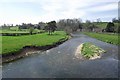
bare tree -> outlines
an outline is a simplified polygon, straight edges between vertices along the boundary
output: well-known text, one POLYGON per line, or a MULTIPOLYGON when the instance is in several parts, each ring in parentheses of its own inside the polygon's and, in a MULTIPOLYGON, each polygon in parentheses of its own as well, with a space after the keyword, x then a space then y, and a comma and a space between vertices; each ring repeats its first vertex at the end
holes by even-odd
POLYGON ((57 23, 58 27, 58 29, 68 31, 68 34, 70 32, 74 32, 78 30, 79 29, 81 24, 82 24, 81 21, 82 23, 81 19, 61 19, 63 20, 59 20, 57 23))

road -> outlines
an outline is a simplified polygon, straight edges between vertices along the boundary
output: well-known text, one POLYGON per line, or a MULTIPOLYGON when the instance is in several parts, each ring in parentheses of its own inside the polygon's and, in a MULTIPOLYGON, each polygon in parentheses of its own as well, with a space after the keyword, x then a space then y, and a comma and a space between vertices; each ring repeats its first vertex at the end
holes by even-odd
POLYGON ((2 74, 3 78, 117 78, 118 76, 118 57, 117 59, 118 51, 118 47, 115 45, 109 44, 95 39, 79 33, 75 33, 71 35, 74 36, 69 40, 65 42, 57 47, 43 52, 39 52, 35 54, 33 54, 29 56, 18 60, 10 63, 4 64, 2 67, 2 74), (90 60, 79 59, 75 57, 75 52, 77 47, 82 43, 84 43, 85 42, 91 42, 96 45, 102 48, 108 52, 106 53, 104 53, 100 59, 90 60))

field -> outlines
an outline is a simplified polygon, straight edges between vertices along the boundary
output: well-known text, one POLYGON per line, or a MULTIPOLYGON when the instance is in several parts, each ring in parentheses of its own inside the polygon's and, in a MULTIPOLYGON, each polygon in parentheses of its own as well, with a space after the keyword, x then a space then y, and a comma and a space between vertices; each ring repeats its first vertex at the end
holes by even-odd
POLYGON ((111 44, 120 45, 120 42, 118 40, 118 35, 117 34, 113 34, 101 33, 95 33, 89 32, 85 32, 83 33, 89 36, 97 39, 111 44))
POLYGON ((39 46, 50 45, 54 43, 59 41, 61 39, 66 39, 66 37, 67 37, 65 32, 61 31, 57 31, 52 35, 48 35, 48 33, 46 33, 31 35, 17 36, 0 36, 2 39, 2 53, 0 53, 1 54, 6 54, 17 51, 21 49, 25 46, 39 46))

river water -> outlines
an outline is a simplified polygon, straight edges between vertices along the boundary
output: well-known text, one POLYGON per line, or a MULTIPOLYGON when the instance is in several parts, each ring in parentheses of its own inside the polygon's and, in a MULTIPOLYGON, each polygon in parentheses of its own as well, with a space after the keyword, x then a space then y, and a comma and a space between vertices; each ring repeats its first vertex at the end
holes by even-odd
POLYGON ((118 46, 106 43, 95 39, 79 33, 75 33, 71 35, 74 36, 69 40, 60 45, 59 46, 43 52, 39 52, 35 54, 33 54, 27 57, 2 65, 2 77, 5 78, 117 78, 118 76, 118 46), (77 59, 75 56, 75 52, 77 47, 82 43, 84 43, 85 42, 91 42, 96 45, 102 48, 108 52, 106 53, 104 53, 100 59, 90 60, 85 60, 77 59))

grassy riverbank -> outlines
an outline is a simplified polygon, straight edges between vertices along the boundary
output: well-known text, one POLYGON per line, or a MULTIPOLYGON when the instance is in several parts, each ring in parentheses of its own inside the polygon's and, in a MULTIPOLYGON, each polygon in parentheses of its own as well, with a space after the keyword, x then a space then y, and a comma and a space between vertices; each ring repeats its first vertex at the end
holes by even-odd
POLYGON ((48 35, 48 33, 37 34, 33 35, 18 36, 0 36, 2 39, 2 53, 0 53, 1 54, 7 54, 13 52, 19 51, 21 49, 25 46, 39 46, 52 45, 52 44, 57 42, 62 39, 65 40, 63 39, 67 39, 66 33, 62 31, 57 31, 52 35, 48 35))
POLYGON ((89 36, 97 39, 111 44, 120 45, 120 42, 118 40, 118 35, 117 34, 113 34, 101 33, 95 33, 89 32, 85 32, 83 33, 89 36))

